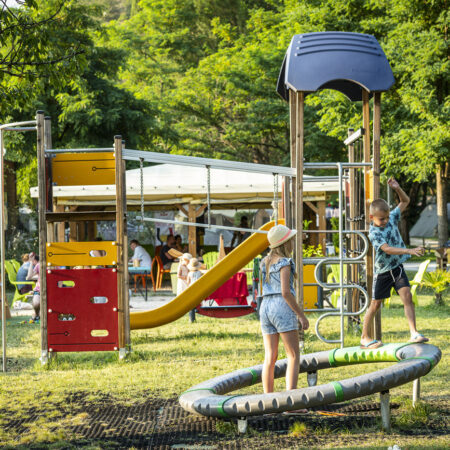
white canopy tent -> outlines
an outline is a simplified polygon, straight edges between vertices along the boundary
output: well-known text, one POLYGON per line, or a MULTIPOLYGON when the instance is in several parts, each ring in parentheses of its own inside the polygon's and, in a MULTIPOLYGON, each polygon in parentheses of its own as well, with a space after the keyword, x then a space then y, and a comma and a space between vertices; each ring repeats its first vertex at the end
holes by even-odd
MULTIPOLYGON (((207 195, 207 172, 205 168, 171 164, 159 164, 143 168, 143 188, 145 208, 154 210, 163 209, 177 209, 177 204, 205 204, 207 195)), ((210 169, 210 197, 212 207, 217 209, 224 208, 233 208, 244 204, 249 208, 269 207, 274 197, 274 176, 268 174, 216 169, 210 169)), ((54 186, 53 191, 53 197, 56 205, 78 206, 113 206, 115 202, 115 185, 90 185, 88 186, 54 186)), ((304 201, 325 201, 327 193, 338 192, 339 188, 338 181, 304 175, 304 201)), ((141 179, 140 168, 126 171, 127 203, 129 207, 140 205, 141 189, 141 179)), ((278 199, 281 195, 282 177, 278 179, 278 199)), ((38 194, 37 188, 31 188, 31 196, 36 198, 38 194)))

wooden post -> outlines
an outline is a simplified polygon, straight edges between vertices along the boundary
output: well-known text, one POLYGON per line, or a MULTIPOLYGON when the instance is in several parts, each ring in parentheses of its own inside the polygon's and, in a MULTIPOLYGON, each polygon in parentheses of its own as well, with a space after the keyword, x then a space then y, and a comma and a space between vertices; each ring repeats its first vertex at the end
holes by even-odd
MULTIPOLYGON (((380 198, 380 146, 381 124, 381 92, 374 92, 373 111, 373 160, 372 158, 373 166, 373 185, 372 190, 374 199, 380 198)), ((382 339, 381 314, 381 309, 379 309, 374 319, 374 338, 381 341, 382 339)))
POLYGON ((4 184, 5 180, 4 176, 3 139, 3 130, 0 130, 0 209, 0 251, 1 257, 0 268, 1 272, 0 287, 1 294, 0 295, 2 315, 1 313, 2 323, 2 368, 3 372, 7 372, 7 354, 6 350, 7 344, 6 321, 2 318, 6 318, 9 310, 6 295, 6 278, 4 261, 5 263, 5 199, 4 184))
POLYGON ((124 184, 122 151, 123 145, 121 136, 114 136, 115 172, 116 198, 116 240, 118 247, 117 271, 118 275, 117 280, 118 308, 119 344, 119 357, 124 357, 127 350, 127 332, 125 323, 125 319, 129 306, 127 300, 127 292, 125 291, 126 283, 125 281, 128 273, 128 264, 126 258, 127 254, 126 223, 126 212, 125 214, 126 203, 124 203, 124 192, 125 188, 124 184))
MULTIPOLYGON (((297 123, 296 119, 297 115, 296 96, 295 92, 289 89, 289 97, 290 119, 290 164, 292 168, 296 168, 296 131, 297 123)), ((290 215, 290 221, 286 222, 287 226, 291 228, 295 228, 295 214, 296 208, 295 208, 297 192, 296 191, 296 177, 292 177, 290 191, 291 189, 291 201, 289 207, 291 212, 290 215)))
POLYGON ((88 221, 90 222, 87 222, 87 240, 89 241, 93 241, 96 237, 96 222, 92 221, 88 221))
MULTIPOLYGON (((56 226, 56 238, 57 242, 64 242, 65 240, 65 222, 58 222, 56 226)), ((63 205, 54 205, 54 211, 57 212, 64 212, 65 209, 63 205)))
MULTIPOLYGON (((326 230, 326 200, 320 200, 318 201, 317 202, 318 207, 319 225, 319 230, 326 230)), ((326 232, 322 232, 324 233, 319 233, 319 243, 322 247, 323 254, 325 255, 326 251, 326 232)))
MULTIPOLYGON (((51 157, 50 155, 45 158, 46 176, 46 211, 53 211, 53 195, 51 169, 52 168, 51 157)), ((46 150, 52 148, 51 123, 51 118, 47 116, 44 119, 44 147, 46 150)), ((55 241, 55 223, 47 223, 47 236, 50 243, 55 241)))
MULTIPOLYGON (((198 256, 197 255, 196 250, 196 227, 192 226, 188 226, 188 245, 189 253, 194 257, 198 256)), ((188 222, 196 223, 196 212, 195 205, 189 203, 188 208, 188 222)))
MULTIPOLYGON (((356 169, 350 167, 349 172, 349 198, 350 230, 354 231, 359 228, 354 220, 355 217, 360 215, 362 211, 357 211, 356 206, 357 197, 356 188, 356 169)), ((348 312, 354 312, 359 309, 359 291, 355 289, 349 289, 349 297, 351 301, 348 306, 348 312)), ((348 278, 351 283, 358 283, 358 267, 356 264, 348 265, 348 278)), ((348 146, 348 161, 351 163, 355 162, 355 149, 353 143, 348 146)), ((351 248, 355 252, 357 245, 357 237, 353 233, 350 238, 351 248)), ((348 321, 348 328, 353 329, 353 321, 357 318, 354 316, 349 316, 348 321)), ((348 137, 355 131, 352 129, 348 129, 348 137)), ((348 256, 352 257, 359 256, 356 254, 352 253, 348 256)))
MULTIPOLYGON (((364 162, 371 162, 370 122, 370 115, 369 94, 366 90, 362 89, 362 97, 363 127, 364 129, 363 142, 364 162)), ((365 191, 364 200, 365 228, 366 232, 369 230, 370 222, 369 215, 370 197, 370 175, 369 177, 370 167, 364 167, 364 193, 365 191)), ((369 299, 371 299, 373 280, 373 249, 371 245, 366 258, 366 271, 367 291, 369 294, 369 299)), ((374 319, 373 323, 369 324, 368 330, 369 338, 374 339, 375 337, 374 319)))
POLYGON ((44 133, 44 113, 41 111, 37 111, 36 119, 37 129, 37 158, 38 180, 38 190, 39 194, 38 201, 38 214, 39 244, 39 253, 40 259, 39 263, 40 301, 41 342, 41 360, 42 364, 46 364, 48 360, 47 318, 47 306, 46 261, 47 228, 45 215, 46 209, 46 181, 47 183, 46 171, 44 133))
POLYGON ((296 92, 296 125, 295 156, 296 178, 296 195, 295 224, 297 232, 295 249, 296 251, 295 256, 296 270, 298 278, 296 296, 297 302, 302 310, 304 309, 303 290, 303 164, 304 142, 304 92, 296 92))
MULTIPOLYGON (((78 240, 78 226, 77 222, 69 222, 69 242, 77 242, 78 240)), ((68 208, 71 212, 75 212, 77 210, 77 206, 72 206, 68 208)))

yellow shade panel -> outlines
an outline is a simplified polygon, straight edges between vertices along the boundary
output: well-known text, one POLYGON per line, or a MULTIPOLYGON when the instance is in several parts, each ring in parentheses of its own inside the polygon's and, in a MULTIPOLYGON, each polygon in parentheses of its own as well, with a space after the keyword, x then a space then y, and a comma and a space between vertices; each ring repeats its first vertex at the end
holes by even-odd
POLYGON ((46 247, 46 261, 48 266, 103 266, 116 265, 118 260, 118 248, 113 241, 94 241, 92 242, 66 242, 48 243, 46 247))
POLYGON ((115 184, 115 158, 113 152, 104 152, 100 153, 71 153, 57 154, 52 160, 52 177, 53 183, 57 186, 97 185, 108 185, 115 184))

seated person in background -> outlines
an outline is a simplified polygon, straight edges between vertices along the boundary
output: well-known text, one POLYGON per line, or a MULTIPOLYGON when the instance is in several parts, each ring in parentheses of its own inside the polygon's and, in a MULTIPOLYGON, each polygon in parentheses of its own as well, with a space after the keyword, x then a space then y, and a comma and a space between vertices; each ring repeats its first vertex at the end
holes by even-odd
POLYGON ((167 237, 167 241, 165 245, 161 248, 160 252, 160 256, 164 269, 170 269, 171 265, 175 258, 168 253, 171 248, 175 248, 175 238, 172 234, 167 237))
POLYGON ((32 305, 34 310, 34 313, 31 321, 35 322, 39 321, 40 317, 40 291, 39 268, 39 256, 31 252, 29 256, 30 263, 26 279, 28 281, 32 280, 36 280, 36 285, 34 289, 32 301, 32 305))
MULTIPOLYGON (((28 271, 30 264, 31 266, 30 258, 29 254, 23 254, 22 257, 22 262, 23 262, 21 266, 18 270, 16 277, 16 281, 18 282, 27 280, 28 271)), ((17 287, 20 293, 24 294, 32 290, 32 285, 30 284, 18 284, 17 287)))
POLYGON ((147 251, 143 248, 137 240, 131 240, 130 243, 130 248, 135 252, 130 260, 131 263, 135 260, 139 261, 139 266, 142 267, 151 267, 152 263, 151 257, 150 256, 147 251))
POLYGON ((175 246, 174 248, 180 252, 184 253, 185 252, 187 251, 187 246, 182 244, 182 239, 181 235, 176 235, 175 238, 175 246))
MULTIPOLYGON (((235 248, 235 247, 240 245, 243 241, 249 237, 251 233, 250 232, 240 231, 234 231, 231 243, 231 248, 235 248)), ((249 228, 248 220, 247 216, 242 216, 240 222, 239 227, 242 228, 249 228)))

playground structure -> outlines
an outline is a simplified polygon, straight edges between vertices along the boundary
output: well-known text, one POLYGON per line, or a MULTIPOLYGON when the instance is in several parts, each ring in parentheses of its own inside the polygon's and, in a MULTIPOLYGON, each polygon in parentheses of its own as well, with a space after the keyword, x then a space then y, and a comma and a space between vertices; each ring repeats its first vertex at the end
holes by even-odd
MULTIPOLYGON (((365 235, 369 226, 369 204, 375 198, 380 197, 380 147, 381 93, 392 86, 394 79, 388 61, 374 36, 355 33, 333 32, 321 32, 293 36, 281 68, 277 91, 290 105, 291 167, 295 170, 290 193, 286 182, 284 198, 287 225, 297 229, 295 255, 298 276, 297 291, 297 302, 303 306, 303 265, 305 261, 302 250, 303 230, 303 173, 305 169, 337 169, 339 181, 339 254, 337 258, 327 258, 311 262, 316 264, 316 280, 323 288, 338 289, 340 297, 339 311, 333 310, 327 311, 316 321, 316 334, 322 341, 340 344, 340 349, 302 356, 300 371, 308 373, 308 388, 270 394, 223 396, 229 392, 261 381, 262 365, 240 370, 194 386, 180 397, 180 403, 186 410, 208 416, 225 417, 238 417, 239 430, 244 432, 247 426, 246 416, 285 411, 337 402, 380 392, 382 423, 385 430, 390 431, 389 389, 413 380, 413 404, 419 395, 420 377, 429 372, 440 359, 441 353, 437 347, 406 344, 388 344, 376 350, 362 350, 358 347, 344 349, 344 318, 360 315, 368 305, 373 279, 373 252, 365 235), (363 128, 350 133, 345 142, 349 152, 349 163, 304 163, 304 115, 305 95, 321 89, 332 89, 342 92, 352 101, 362 101, 363 128), (316 387, 317 370, 334 366, 370 361, 378 362, 401 361, 393 367, 350 379, 316 387), (328 340, 319 333, 319 323, 328 316, 340 316, 340 340, 328 340), (332 284, 322 282, 320 275, 322 265, 339 263, 339 282, 332 284), (344 211, 343 184, 346 169, 350 171, 348 188, 349 206, 346 217, 351 229, 344 229, 344 211), (370 96, 373 96, 373 153, 370 141, 370 96), (359 285, 361 276, 359 265, 365 259, 366 288, 359 285), (348 236, 347 254, 344 255, 344 236, 348 236), (359 151, 362 138, 362 150, 356 162, 355 145, 359 151), (348 268, 348 281, 344 282, 344 265, 348 268), (348 291, 346 312, 344 302, 344 290, 348 291), (356 171, 362 169, 365 173, 356 175, 356 171), (357 237, 361 238, 362 246, 357 243, 357 237), (364 298, 362 306, 360 300, 361 293, 364 298)), ((371 331, 372 337, 381 340, 381 316, 377 315, 371 331)), ((275 370, 275 377, 283 376, 286 371, 286 361, 278 361, 275 370)))
MULTIPOLYGON (((297 229, 295 258, 298 273, 297 300, 303 306, 303 263, 314 263, 317 283, 326 289, 339 289, 341 301, 339 308, 313 309, 326 313, 317 320, 316 333, 324 342, 340 343, 341 349, 304 356, 300 370, 308 373, 309 389, 255 396, 218 397, 226 392, 261 381, 261 365, 197 385, 182 395, 181 402, 187 410, 207 415, 242 417, 340 401, 381 391, 383 423, 388 423, 388 389, 413 380, 415 397, 419 396, 419 378, 429 372, 440 359, 440 350, 433 346, 400 344, 385 346, 375 352, 344 348, 344 318, 360 315, 367 307, 372 280, 373 256, 366 236, 369 200, 380 195, 380 111, 381 93, 392 85, 393 77, 386 59, 375 37, 353 33, 312 33, 293 37, 280 74, 278 92, 289 102, 291 123, 291 167, 283 167, 170 155, 125 149, 121 136, 114 136, 114 148, 88 149, 52 149, 49 118, 39 111, 35 121, 4 125, 0 130, 37 131, 41 305, 41 362, 46 363, 51 354, 61 351, 117 350, 121 358, 130 350, 130 330, 160 326, 181 317, 267 247, 266 233, 275 224, 283 222, 278 217, 278 189, 274 188, 274 221, 264 225, 193 285, 165 306, 149 312, 130 313, 127 298, 128 289, 125 166, 126 160, 152 163, 175 163, 205 167, 208 181, 211 167, 273 174, 275 186, 279 176, 284 176, 283 215, 288 226, 297 229), (351 134, 345 142, 349 149, 349 162, 305 163, 303 159, 304 95, 325 88, 337 89, 354 101, 363 100, 363 128, 351 134), (339 257, 314 260, 303 259, 303 171, 337 169, 339 185, 339 257), (115 211, 54 211, 52 201, 54 183, 75 185, 98 184, 115 184, 115 211), (394 367, 352 379, 315 388, 316 370, 361 361, 402 361, 394 367), (64 236, 54 224, 68 222, 89 224, 99 220, 116 220, 116 241, 64 242, 64 236), (319 322, 325 318, 337 315, 342 319, 340 340, 327 340, 319 333, 319 322), (321 281, 320 273, 322 265, 339 263, 339 283, 331 284, 321 281), (349 178, 349 199, 362 194, 362 201, 350 201, 349 219, 350 229, 344 229, 344 181, 349 178), (361 274, 352 270, 344 282, 344 266, 360 265, 365 258, 367 287, 358 286, 361 274), (374 96, 373 129, 373 155, 370 146, 369 96, 374 96), (363 160, 357 162, 351 148, 362 138, 363 160), (359 188, 355 186, 355 170, 363 170, 359 188), (350 243, 348 255, 344 255, 344 239, 348 234, 350 243), (354 52, 359 57, 352 65, 346 64, 354 52), (345 289, 351 292, 344 305, 345 289), (92 251, 102 252, 93 258, 92 251), (354 208, 358 203, 365 211, 354 208), (359 237, 363 245, 356 244, 359 237)), ((209 180, 207 185, 208 224, 181 221, 183 225, 238 230, 242 228, 214 226, 210 222, 211 198, 209 180)), ((2 289, 2 311, 5 318, 4 238, 3 210, 1 215, 2 289)), ((6 324, 2 320, 3 364, 6 372, 6 324)), ((286 362, 277 363, 276 376, 284 375, 286 362)), ((156 221, 145 216, 144 205, 141 200, 141 220, 156 221)), ((379 321, 374 329, 375 337, 381 339, 379 321)), ((322 229, 314 232, 330 232, 322 229)))
MULTIPOLYGON (((266 230, 257 230, 255 235, 234 251, 183 295, 163 307, 148 313, 129 313, 127 300, 128 282, 127 262, 125 160, 139 161, 142 179, 143 162, 204 167, 207 181, 206 192, 208 224, 196 224, 190 214, 188 221, 179 223, 189 226, 191 246, 191 232, 198 226, 242 231, 237 227, 212 226, 210 218, 211 205, 210 174, 212 169, 235 170, 271 174, 274 179, 274 222, 278 223, 278 177, 283 177, 284 189, 280 214, 286 218, 287 225, 298 230, 296 242, 296 263, 299 274, 297 293, 299 303, 305 305, 304 296, 303 263, 316 264, 317 285, 327 289, 339 289, 341 301, 339 308, 305 309, 326 313, 317 322, 316 333, 325 342, 344 344, 344 316, 354 317, 362 313, 366 307, 371 286, 372 257, 364 231, 351 225, 351 230, 345 230, 342 213, 344 209, 344 181, 350 176, 350 199, 357 194, 353 187, 355 170, 364 169, 364 177, 358 192, 364 195, 365 221, 366 227, 368 219, 367 209, 370 198, 379 192, 379 148, 380 92, 389 88, 393 81, 389 65, 377 41, 371 36, 348 33, 315 33, 307 35, 294 36, 283 64, 278 85, 278 92, 290 102, 291 126, 291 167, 283 167, 164 154, 126 149, 120 135, 114 138, 114 148, 52 149, 49 119, 39 112, 35 122, 38 136, 39 208, 39 229, 41 266, 41 290, 42 328, 42 361, 46 361, 49 353, 56 351, 56 345, 50 346, 47 338, 53 334, 47 328, 47 314, 54 318, 68 314, 48 300, 47 277, 55 284, 55 276, 64 276, 54 267, 102 266, 101 271, 108 270, 117 285, 117 299, 107 297, 107 303, 91 303, 90 307, 111 309, 118 321, 117 332, 102 326, 98 327, 104 336, 84 336, 88 349, 95 349, 94 342, 103 344, 107 342, 123 356, 130 345, 129 329, 158 326, 176 319, 196 305, 229 277, 267 247, 266 230), (349 153, 349 162, 329 163, 303 163, 303 110, 305 93, 326 87, 338 89, 351 99, 363 101, 363 127, 345 141, 350 150, 356 140, 363 138, 364 161, 358 161, 349 153), (353 249, 345 258, 341 250, 337 258, 304 260, 302 255, 303 197, 303 170, 330 169, 338 170, 339 195, 339 248, 343 249, 344 235, 351 235, 353 247, 358 237, 363 244, 356 256, 353 249), (115 184, 115 211, 86 211, 54 210, 52 202, 54 186, 97 185, 115 184), (115 220, 117 224, 116 240, 101 248, 98 242, 64 242, 64 227, 53 226, 68 221, 71 227, 86 222, 88 227, 98 220, 115 220), (328 340, 321 336, 318 327, 321 320, 330 315, 339 315, 341 319, 341 334, 339 340, 328 340), (358 284, 361 278, 358 273, 346 282, 344 278, 344 265, 357 265, 366 259, 367 279, 366 289, 358 284), (321 266, 339 263, 339 283, 331 284, 321 281, 321 266), (373 163, 370 162, 369 109, 369 95, 374 94, 374 142, 373 163), (320 85, 312 73, 305 72, 304 60, 325 65, 320 85), (342 57, 355 52, 360 59, 353 66, 365 65, 366 69, 359 73, 342 64, 342 57), (92 250, 103 250, 106 254, 105 259, 88 257, 92 250), (353 308, 344 305, 344 290, 351 292, 353 308), (332 57, 334 64, 330 65, 325 55, 332 57), (297 53, 302 44, 308 51, 297 53), (114 339, 108 338, 105 334, 118 336, 114 339), (61 253, 55 258, 55 249, 61 253), (373 176, 368 170, 373 166, 373 176)), ((57 329, 57 341, 75 339, 63 349, 82 349, 78 333, 57 329)), ((72 287, 58 287, 61 291, 50 289, 50 295, 58 297, 58 292, 77 294, 80 282, 72 287)), ((156 221, 145 216, 143 187, 141 181, 141 220, 156 221)), ((62 269, 67 281, 74 283, 73 277, 80 275, 71 269, 62 269)), ((92 293, 85 293, 92 299, 103 296, 98 289, 92 293)), ((361 212, 354 210, 349 213, 350 219, 363 216, 361 212)), ((82 268, 80 273, 90 277, 92 269, 82 268)), ((72 320, 70 326, 78 327, 81 320, 72 320)), ((322 229, 309 231, 323 234, 330 231, 322 229)))

